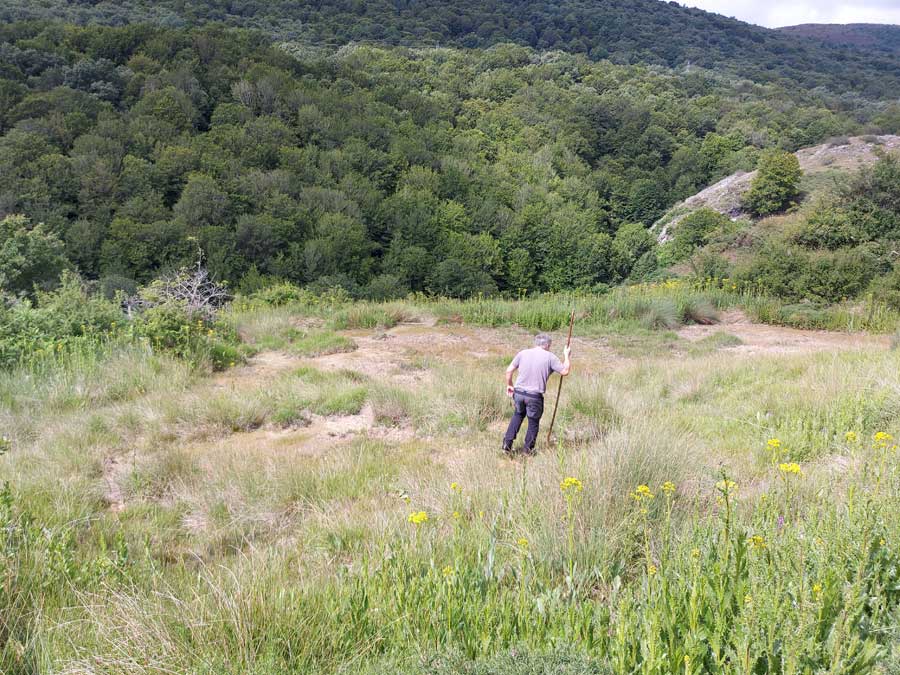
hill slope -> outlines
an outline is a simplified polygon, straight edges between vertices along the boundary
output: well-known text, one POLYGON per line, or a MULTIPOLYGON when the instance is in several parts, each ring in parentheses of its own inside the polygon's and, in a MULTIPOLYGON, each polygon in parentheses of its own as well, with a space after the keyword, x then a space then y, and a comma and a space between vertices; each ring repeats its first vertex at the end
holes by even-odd
MULTIPOLYGON (((883 152, 891 153, 900 151, 900 136, 886 135, 875 137, 855 137, 847 139, 846 143, 832 142, 802 149, 795 153, 803 170, 805 193, 814 192, 816 186, 839 174, 846 174, 875 163, 883 152)), ((746 215, 742 209, 741 200, 757 172, 736 172, 677 204, 652 226, 661 243, 669 240, 673 229, 685 216, 701 208, 707 208, 734 218, 746 215)))
POLYGON ((542 50, 563 50, 626 63, 644 62, 674 66, 697 65, 710 68, 725 68, 760 83, 788 79, 808 87, 824 86, 836 91, 852 90, 869 97, 893 97, 900 86, 900 55, 835 46, 793 34, 766 29, 719 15, 656 0, 562 0, 553 4, 536 0, 456 0, 450 3, 439 0, 371 0, 320 0, 313 2, 278 0, 268 3, 164 0, 157 2, 137 0, 89 2, 0 0, 0 21, 50 17, 77 23, 120 24, 144 20, 169 26, 194 25, 215 21, 263 30, 283 38, 323 44, 342 44, 352 41, 371 41, 390 44, 483 47, 502 42, 514 42, 542 50))
POLYGON ((845 45, 867 49, 884 51, 896 54, 900 52, 900 26, 883 24, 802 24, 778 28, 780 32, 792 35, 818 39, 836 45, 845 45))

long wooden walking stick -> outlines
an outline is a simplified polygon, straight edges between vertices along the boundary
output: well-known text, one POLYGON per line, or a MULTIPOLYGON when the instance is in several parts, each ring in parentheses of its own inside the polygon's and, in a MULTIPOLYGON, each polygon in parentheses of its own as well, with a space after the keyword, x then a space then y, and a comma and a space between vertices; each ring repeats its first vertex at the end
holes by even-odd
MULTIPOLYGON (((557 411, 561 394, 561 391, 564 377, 560 375, 556 400, 547 433, 547 443, 549 445, 557 411)), ((566 345, 568 347, 570 346, 575 318, 575 310, 572 310, 571 314, 567 340, 566 345)))

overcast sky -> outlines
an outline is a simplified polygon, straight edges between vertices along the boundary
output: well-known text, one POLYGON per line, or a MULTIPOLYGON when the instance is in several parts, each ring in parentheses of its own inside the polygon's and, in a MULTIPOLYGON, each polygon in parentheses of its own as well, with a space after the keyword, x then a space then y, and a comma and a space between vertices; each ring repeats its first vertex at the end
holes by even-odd
POLYGON ((806 23, 883 23, 900 24, 900 0, 859 0, 855 2, 844 0, 678 0, 682 4, 733 17, 745 21, 769 27, 776 27, 806 23))

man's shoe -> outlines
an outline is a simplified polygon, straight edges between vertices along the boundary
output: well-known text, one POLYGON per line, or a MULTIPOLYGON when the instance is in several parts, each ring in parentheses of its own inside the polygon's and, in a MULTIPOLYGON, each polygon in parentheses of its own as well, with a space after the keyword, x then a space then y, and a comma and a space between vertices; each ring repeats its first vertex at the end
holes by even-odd
POLYGON ((512 455, 513 451, 512 446, 505 446, 505 444, 502 448, 503 453, 507 455, 512 455))
POLYGON ((526 455, 527 456, 535 456, 536 454, 536 450, 534 447, 530 448, 525 447, 527 448, 523 448, 522 454, 526 455))

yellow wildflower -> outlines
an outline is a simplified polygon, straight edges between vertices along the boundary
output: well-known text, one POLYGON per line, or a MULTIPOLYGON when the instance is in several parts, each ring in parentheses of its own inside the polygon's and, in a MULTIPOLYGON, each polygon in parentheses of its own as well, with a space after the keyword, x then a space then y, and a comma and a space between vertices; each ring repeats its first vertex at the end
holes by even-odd
POLYGON ((652 563, 648 564, 647 569, 648 576, 652 577, 656 574, 658 570, 656 566, 652 563))
POLYGON ((891 434, 884 432, 877 432, 873 438, 873 448, 886 448, 891 441, 893 441, 893 438, 891 434))
POLYGON ((520 537, 517 541, 518 546, 524 550, 529 548, 529 543, 528 539, 524 537, 520 537))
POLYGON ((423 523, 428 521, 428 516, 426 512, 422 511, 418 511, 416 512, 412 512, 408 517, 408 522, 409 522, 418 526, 423 523))
POLYGON ((452 518, 455 520, 459 520, 461 517, 461 513, 460 515, 459 511, 454 511, 452 515, 452 518))
POLYGON ((749 594, 745 595, 744 601, 745 605, 749 606, 753 604, 753 600, 752 595, 749 594))
POLYGON ((783 463, 779 464, 779 469, 782 473, 786 474, 801 475, 801 470, 800 465, 794 462, 789 463, 783 463))
POLYGON ((700 549, 695 547, 691 551, 691 557, 695 559, 699 559, 701 553, 700 549))
POLYGON ((856 433, 852 431, 848 431, 845 435, 845 438, 848 443, 855 443, 858 439, 858 438, 856 433))
POLYGON ((566 477, 560 484, 560 488, 564 493, 569 491, 580 492, 583 490, 583 486, 582 482, 578 479, 573 477, 566 477))
POLYGON ((822 587, 820 583, 815 583, 812 587, 812 592, 814 596, 818 596, 822 591, 822 587))
POLYGON ((649 486, 641 484, 630 494, 635 501, 650 500, 654 499, 654 495, 650 490, 649 486))
POLYGON ((676 491, 676 487, 674 483, 670 481, 666 481, 662 486, 662 490, 665 494, 670 495, 676 491))
POLYGON ((449 579, 450 578, 454 575, 454 571, 453 567, 448 565, 443 568, 442 573, 444 577, 445 578, 449 579))
POLYGON ((734 481, 730 480, 721 480, 716 483, 716 487, 719 491, 724 493, 728 492, 729 493, 737 489, 737 485, 734 481))
POLYGON ((751 548, 756 549, 763 549, 767 547, 766 541, 764 537, 760 535, 754 535, 749 539, 751 548))
POLYGON ((772 438, 767 441, 767 445, 770 449, 775 450, 779 449, 782 445, 782 442, 776 438, 772 438))
POLYGON ((461 488, 458 483, 454 482, 451 482, 450 486, 450 490, 456 492, 462 491, 461 490, 461 488))

